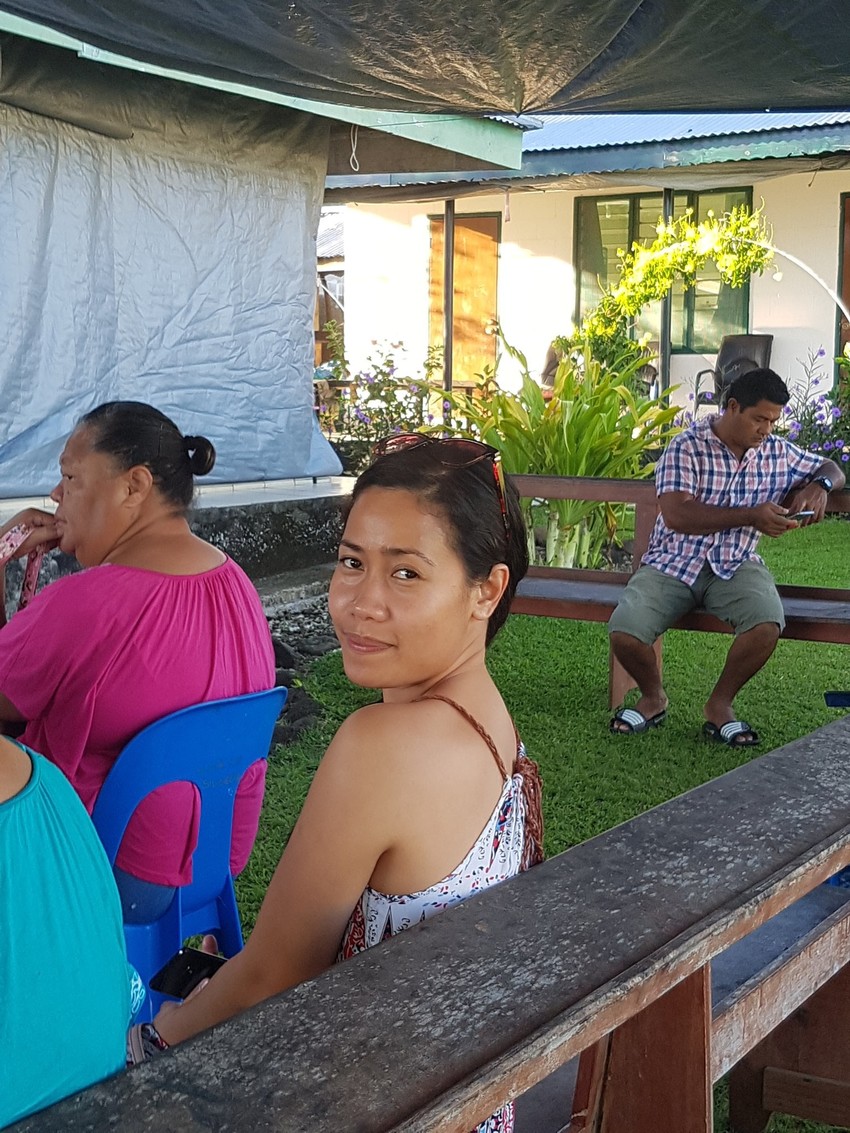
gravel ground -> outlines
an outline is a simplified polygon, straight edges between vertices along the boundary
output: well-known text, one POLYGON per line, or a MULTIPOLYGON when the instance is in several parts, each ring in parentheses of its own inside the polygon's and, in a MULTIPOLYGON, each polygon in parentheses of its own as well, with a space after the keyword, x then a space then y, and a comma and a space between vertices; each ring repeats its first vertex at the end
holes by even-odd
POLYGON ((327 594, 323 592, 287 602, 276 595, 265 601, 268 619, 274 645, 277 683, 290 689, 284 711, 275 729, 273 743, 288 744, 303 731, 317 724, 321 709, 298 683, 312 660, 339 647, 327 613, 327 594))

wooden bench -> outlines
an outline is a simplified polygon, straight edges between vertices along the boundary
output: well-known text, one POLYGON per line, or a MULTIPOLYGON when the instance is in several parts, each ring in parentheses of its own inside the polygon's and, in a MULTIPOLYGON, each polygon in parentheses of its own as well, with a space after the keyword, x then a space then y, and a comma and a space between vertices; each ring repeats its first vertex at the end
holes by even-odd
MULTIPOLYGON (((512 608, 513 613, 557 617, 577 620, 607 622, 631 575, 632 571, 590 570, 532 566, 518 588, 512 608)), ((646 549, 658 512, 654 481, 532 476, 511 477, 522 498, 585 500, 633 505, 635 512, 635 532, 633 554, 633 571, 637 568, 646 549)), ((783 637, 797 639, 850 644, 850 590, 788 585, 779 585, 787 622, 783 637)), ((717 632, 732 632, 728 625, 703 610, 695 610, 675 623, 673 628, 717 632)), ((612 708, 619 705, 634 683, 611 654, 609 664, 609 702, 612 708)), ((850 491, 830 493, 827 509, 830 513, 850 513, 850 491)), ((655 648, 661 664, 661 640, 655 648)))
MULTIPOLYGON (((517 1096, 583 1051, 571 1130, 576 1133, 711 1133, 712 1082, 732 1067, 732 1107, 738 1133, 761 1131, 770 1108, 845 1124, 850 1118, 850 983, 850 894, 820 884, 850 861, 850 718, 845 718, 672 800, 430 920, 203 1035, 153 1062, 111 1079, 22 1122, 16 1133, 167 1130, 172 1133, 235 1129, 324 1133, 466 1133, 507 1099, 517 1096)), ((563 1098, 563 1123, 570 1122, 570 1098, 563 1098)), ((70 1041, 86 1040, 84 1019, 70 1041)))

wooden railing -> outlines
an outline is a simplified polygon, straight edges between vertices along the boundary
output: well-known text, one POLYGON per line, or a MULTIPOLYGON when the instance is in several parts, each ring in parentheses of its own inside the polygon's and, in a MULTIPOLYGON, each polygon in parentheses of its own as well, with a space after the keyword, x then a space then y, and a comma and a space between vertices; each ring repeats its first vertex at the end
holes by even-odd
MULTIPOLYGON (((338 966, 144 1066, 116 1077, 21 1123, 18 1133, 79 1133, 111 1128, 137 1133, 156 1127, 173 1133, 233 1129, 326 1133, 466 1133, 491 1112, 585 1050, 573 1128, 609 1133, 705 1133, 712 1129, 710 1083, 746 1055, 742 1072, 733 1082, 733 1104, 739 1114, 770 1104, 812 1111, 793 1086, 850 1078, 849 894, 819 884, 850 861, 850 719, 843 719, 657 807, 338 966), (776 933, 790 915, 794 942, 713 1002, 712 981, 730 947, 776 933), (818 905, 803 928, 793 918, 811 901, 818 905)), ((85 1041, 85 1019, 67 1041, 85 1041)))

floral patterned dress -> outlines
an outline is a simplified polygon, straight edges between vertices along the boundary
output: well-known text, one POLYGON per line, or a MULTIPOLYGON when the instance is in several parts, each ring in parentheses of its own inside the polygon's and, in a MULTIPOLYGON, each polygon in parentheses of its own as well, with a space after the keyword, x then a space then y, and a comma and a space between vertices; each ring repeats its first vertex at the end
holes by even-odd
MULTIPOLYGON (((521 775, 515 774, 506 778, 500 798, 480 835, 462 862, 445 878, 424 890, 404 895, 386 894, 369 887, 365 889, 349 920, 337 960, 344 960, 454 905, 475 894, 518 874, 521 869, 525 839, 526 818, 521 775)), ((514 1133, 514 1103, 508 1103, 479 1126, 474 1133, 514 1133)), ((487 735, 488 745, 504 775, 504 770, 492 741, 487 735)), ((526 758, 523 746, 518 742, 518 764, 526 758)), ((479 732, 485 736, 478 723, 469 719, 479 732)), ((459 705, 449 702, 469 718, 459 705)))

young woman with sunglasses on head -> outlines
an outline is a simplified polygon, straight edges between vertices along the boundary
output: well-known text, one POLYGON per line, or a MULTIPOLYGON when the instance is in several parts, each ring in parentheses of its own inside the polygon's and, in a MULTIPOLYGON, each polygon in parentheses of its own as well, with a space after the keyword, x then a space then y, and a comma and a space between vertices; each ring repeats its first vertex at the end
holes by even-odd
MULTIPOLYGON (((528 566, 525 532, 515 490, 504 485, 495 450, 475 442, 405 434, 379 443, 374 461, 355 484, 328 600, 347 675, 357 685, 382 689, 383 701, 355 712, 339 729, 322 761, 245 948, 183 1005, 166 1007, 140 1036, 150 1045, 173 1044, 295 984, 413 924, 536 863, 542 857, 539 785, 535 766, 526 758, 507 709, 485 666, 485 649, 506 619, 515 589, 528 566)), ((509 1105, 480 1127, 493 1133, 514 1127, 509 1105)))

